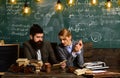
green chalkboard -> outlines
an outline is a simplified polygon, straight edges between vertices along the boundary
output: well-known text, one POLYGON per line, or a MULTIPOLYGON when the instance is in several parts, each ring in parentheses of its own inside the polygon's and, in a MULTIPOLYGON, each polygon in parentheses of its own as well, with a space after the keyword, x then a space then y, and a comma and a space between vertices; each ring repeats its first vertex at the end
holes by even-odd
POLYGON ((74 7, 66 7, 64 12, 63 10, 63 15, 64 25, 68 27, 68 28, 73 34, 74 39, 77 40, 80 38, 82 38, 84 42, 93 42, 95 48, 120 48, 120 17, 120 6, 118 5, 116 0, 111 0, 113 6, 109 11, 105 8, 105 4, 106 0, 98 0, 99 2, 97 6, 93 6, 90 4, 90 0, 76 0, 76 3, 74 7))
POLYGON ((106 1, 107 0, 99 0, 99 4, 96 6, 91 6, 89 0, 74 0, 76 1, 75 6, 69 7, 66 2, 66 0, 61 0, 62 4, 63 2, 64 9, 61 13, 55 12, 54 7, 57 0, 43 0, 43 2, 42 3, 38 3, 34 1, 36 0, 27 0, 28 4, 31 8, 31 14, 28 16, 26 16, 22 15, 22 8, 26 0, 16 0, 19 2, 16 4, 12 5, 8 3, 8 0, 0 0, 0 39, 4 39, 6 43, 18 43, 22 44, 25 41, 29 39, 29 29, 32 24, 36 23, 42 26, 44 30, 45 35, 45 39, 50 41, 53 42, 59 42, 59 40, 57 36, 58 32, 63 28, 67 28, 72 32, 74 40, 83 39, 84 42, 93 42, 95 48, 120 48, 120 6, 117 5, 117 1, 116 0, 112 0, 113 6, 110 11, 107 11, 104 5, 106 1))

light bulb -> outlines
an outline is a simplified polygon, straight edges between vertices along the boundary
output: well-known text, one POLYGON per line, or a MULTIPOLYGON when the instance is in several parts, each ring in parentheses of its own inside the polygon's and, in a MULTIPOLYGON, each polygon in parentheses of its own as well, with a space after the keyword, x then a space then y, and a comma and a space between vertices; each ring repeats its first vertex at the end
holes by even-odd
POLYGON ((9 0, 9 3, 14 4, 18 3, 17 2, 17 0, 9 0))
POLYGON ((108 0, 106 3, 106 8, 109 9, 112 7, 112 4, 110 0, 108 0))
POLYGON ((58 1, 55 7, 56 12, 57 11, 62 11, 63 10, 63 6, 59 0, 58 1))
POLYGON ((68 2, 67 2, 69 6, 73 6, 75 4, 75 0, 68 0, 68 2))
POLYGON ((43 0, 36 0, 37 3, 43 3, 43 0))
POLYGON ((62 5, 61 4, 57 4, 56 6, 56 10, 60 10, 59 11, 63 9, 62 5))
POLYGON ((97 5, 98 4, 98 0, 91 0, 91 5, 97 5))
POLYGON ((31 8, 28 6, 27 1, 25 3, 22 11, 24 15, 30 15, 31 11, 31 8))
POLYGON ((27 6, 24 6, 23 9, 22 13, 23 11, 23 15, 30 15, 31 13, 31 8, 27 6))
POLYGON ((24 9, 24 13, 27 14, 30 12, 30 7, 25 7, 24 9))
POLYGON ((40 2, 42 0, 37 0, 35 1, 40 2))

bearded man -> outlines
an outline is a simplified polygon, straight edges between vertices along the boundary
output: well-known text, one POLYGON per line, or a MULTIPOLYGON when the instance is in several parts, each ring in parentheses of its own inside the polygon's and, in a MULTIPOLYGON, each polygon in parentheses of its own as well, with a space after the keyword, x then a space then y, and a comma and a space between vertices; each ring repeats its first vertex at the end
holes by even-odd
POLYGON ((24 57, 29 59, 30 60, 39 60, 43 62, 43 64, 47 63, 51 64, 55 64, 59 62, 57 61, 52 47, 50 43, 50 42, 44 40, 44 36, 43 29, 37 24, 33 24, 33 26, 31 26, 30 31, 30 40, 27 41, 23 43, 24 53, 24 57))

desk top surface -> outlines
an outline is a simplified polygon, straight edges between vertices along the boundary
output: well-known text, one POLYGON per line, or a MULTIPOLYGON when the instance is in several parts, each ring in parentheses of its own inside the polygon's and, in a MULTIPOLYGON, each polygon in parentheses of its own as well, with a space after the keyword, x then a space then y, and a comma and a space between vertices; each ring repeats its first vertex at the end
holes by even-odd
POLYGON ((109 71, 104 73, 99 73, 95 74, 95 73, 83 75, 78 76, 72 73, 67 73, 60 70, 53 70, 55 71, 51 71, 50 73, 43 72, 35 73, 26 74, 28 73, 13 73, 7 72, 1 77, 4 78, 95 78, 110 77, 115 78, 118 77, 116 78, 120 77, 120 73, 118 72, 113 72, 109 71))
POLYGON ((59 71, 53 71, 55 72, 45 73, 47 72, 43 72, 35 73, 27 74, 23 73, 25 74, 21 73, 13 73, 7 72, 1 77, 4 78, 87 78, 83 76, 78 76, 72 73, 68 73, 59 71))

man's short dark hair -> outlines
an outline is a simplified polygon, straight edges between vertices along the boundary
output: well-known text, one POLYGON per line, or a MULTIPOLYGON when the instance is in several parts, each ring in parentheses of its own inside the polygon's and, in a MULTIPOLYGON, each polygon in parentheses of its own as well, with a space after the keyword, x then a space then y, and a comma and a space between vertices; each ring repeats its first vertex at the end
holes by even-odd
POLYGON ((31 28, 30 29, 30 35, 34 36, 36 33, 43 33, 43 29, 41 28, 42 27, 37 24, 33 24, 31 28))

